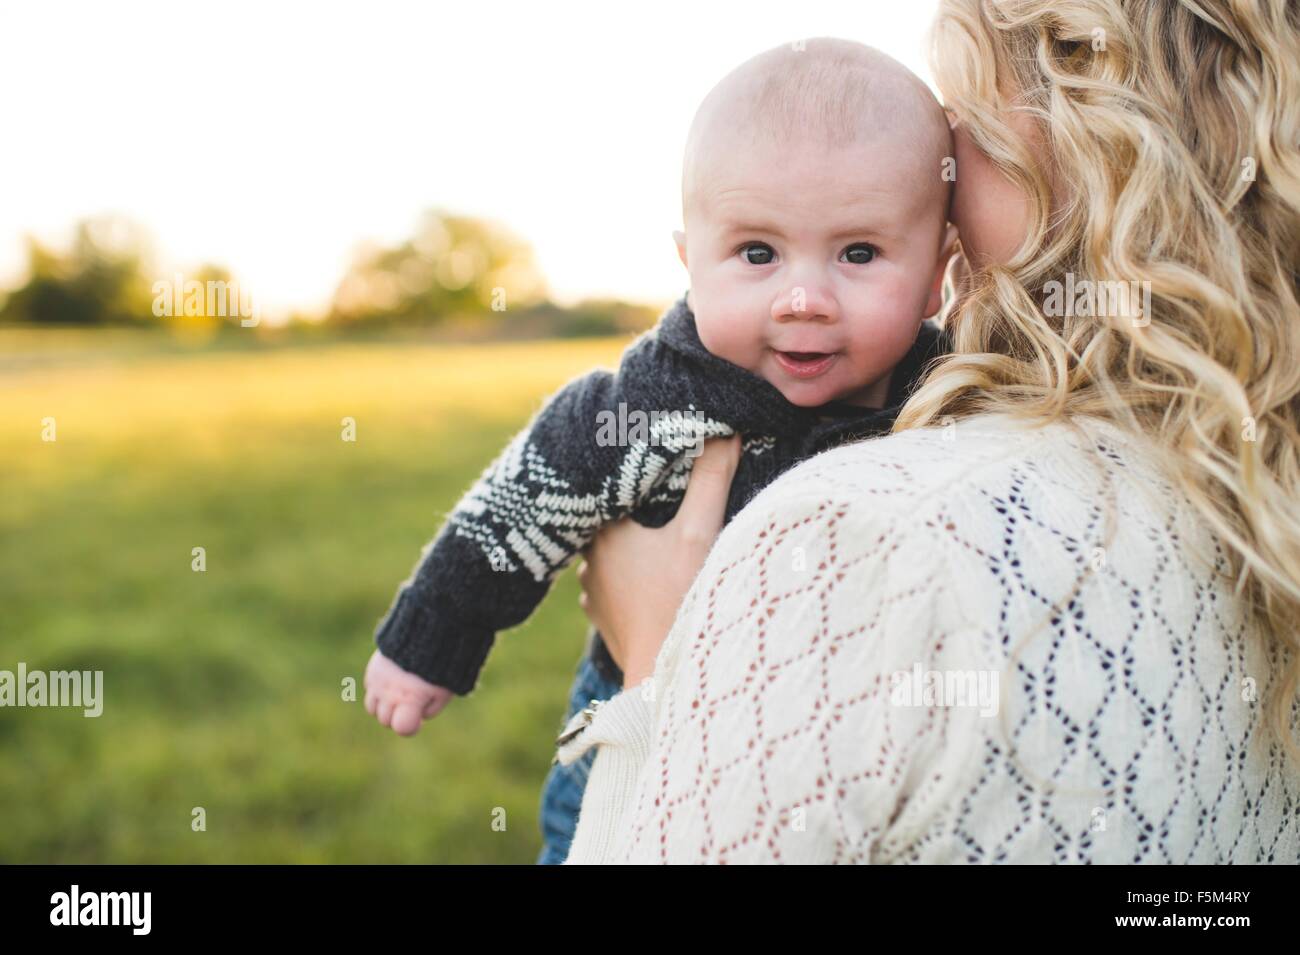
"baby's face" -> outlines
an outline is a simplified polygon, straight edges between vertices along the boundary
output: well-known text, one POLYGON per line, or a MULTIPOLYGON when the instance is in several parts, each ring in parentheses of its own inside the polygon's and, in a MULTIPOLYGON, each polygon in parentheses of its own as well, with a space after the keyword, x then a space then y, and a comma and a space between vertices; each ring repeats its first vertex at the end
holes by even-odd
POLYGON ((744 146, 709 158, 696 201, 688 206, 685 236, 677 234, 679 250, 690 274, 690 301, 701 340, 710 351, 768 380, 796 405, 814 407, 836 399, 874 408, 884 405, 891 371, 915 340, 921 320, 939 310, 946 226, 939 168, 920 169, 904 148, 862 143, 836 149, 788 146, 744 146))

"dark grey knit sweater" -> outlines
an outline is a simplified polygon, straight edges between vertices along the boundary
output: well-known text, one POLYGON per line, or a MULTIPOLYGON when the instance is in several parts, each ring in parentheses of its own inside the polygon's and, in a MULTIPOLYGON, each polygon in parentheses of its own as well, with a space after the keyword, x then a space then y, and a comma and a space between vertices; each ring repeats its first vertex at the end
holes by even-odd
MULTIPOLYGON (((950 350, 947 337, 932 321, 923 322, 916 342, 895 369, 884 408, 872 410, 836 401, 813 409, 792 405, 772 383, 709 352, 701 342, 684 294, 649 331, 637 338, 623 354, 617 373, 599 369, 572 381, 553 394, 463 496, 402 586, 374 634, 379 651, 408 671, 462 695, 471 692, 497 633, 522 623, 542 601, 554 579, 604 524, 628 515, 645 526, 661 527, 677 512, 699 444, 706 437, 742 434, 742 452, 723 520, 729 521, 758 491, 795 464, 840 443, 887 432, 930 360, 950 350), (654 422, 651 411, 659 414, 655 427, 637 432, 636 423, 654 422)), ((588 633, 593 660, 607 679, 623 679, 598 633, 588 633)))

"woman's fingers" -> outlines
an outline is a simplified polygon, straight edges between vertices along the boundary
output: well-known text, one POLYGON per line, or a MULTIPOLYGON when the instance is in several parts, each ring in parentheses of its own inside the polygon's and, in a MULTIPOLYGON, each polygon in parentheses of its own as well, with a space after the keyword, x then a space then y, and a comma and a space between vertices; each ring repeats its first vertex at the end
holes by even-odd
POLYGON ((603 637, 611 655, 633 682, 652 670, 654 659, 671 627, 677 608, 722 526, 731 485, 740 457, 740 437, 707 440, 700 456, 694 460, 684 497, 673 520, 661 528, 647 528, 625 517, 601 528, 592 539, 578 572, 581 586, 579 605, 603 637))
POLYGON ((713 438, 706 441, 702 452, 694 462, 683 500, 674 518, 685 538, 693 542, 710 545, 722 526, 731 485, 740 459, 741 439, 737 434, 724 439, 713 438))

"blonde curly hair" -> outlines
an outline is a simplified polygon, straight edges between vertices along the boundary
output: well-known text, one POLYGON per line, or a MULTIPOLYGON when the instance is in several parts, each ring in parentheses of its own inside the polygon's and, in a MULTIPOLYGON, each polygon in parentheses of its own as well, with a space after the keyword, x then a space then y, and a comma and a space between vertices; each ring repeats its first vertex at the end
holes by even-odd
POLYGON ((1103 417, 1145 438, 1229 551, 1236 589, 1277 667, 1264 702, 1270 729, 1296 755, 1291 729, 1300 679, 1300 215, 1300 7, 1291 0, 942 0, 932 34, 932 69, 948 110, 964 124, 972 140, 1030 198, 1030 230, 1016 254, 1002 265, 970 264, 959 254, 949 267, 943 323, 953 335, 954 353, 938 362, 894 424, 896 432, 985 412, 1009 412, 1045 423, 1085 415, 1103 417), (1138 282, 1149 291, 1150 312, 1141 323, 1125 308, 1112 315, 1048 315, 1041 290, 1067 272, 1094 282, 1138 282), (1050 146, 1042 169, 1004 120, 1012 108, 1038 119, 1050 146), (1054 203, 1049 181, 1067 184, 1054 203))

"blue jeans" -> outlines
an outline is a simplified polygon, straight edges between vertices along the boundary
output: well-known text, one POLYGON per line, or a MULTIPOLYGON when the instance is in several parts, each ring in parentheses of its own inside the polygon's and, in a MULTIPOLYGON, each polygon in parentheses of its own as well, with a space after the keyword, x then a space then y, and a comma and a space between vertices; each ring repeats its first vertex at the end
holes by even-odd
MULTIPOLYGON (((571 765, 553 764, 543 786, 539 816, 543 847, 536 864, 561 864, 568 855, 589 773, 596 754, 595 746, 571 765)), ((598 671, 590 656, 585 654, 579 663, 571 690, 564 724, 594 699, 609 700, 622 690, 622 685, 606 678, 598 671)))

